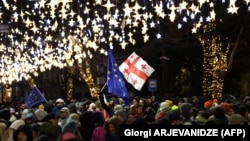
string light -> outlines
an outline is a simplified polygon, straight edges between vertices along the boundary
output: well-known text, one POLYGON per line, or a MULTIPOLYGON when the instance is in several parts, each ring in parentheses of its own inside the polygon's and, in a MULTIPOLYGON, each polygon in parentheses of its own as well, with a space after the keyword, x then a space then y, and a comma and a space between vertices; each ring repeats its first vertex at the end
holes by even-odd
MULTIPOLYGON (((149 34, 150 30, 160 26, 162 21, 169 21, 173 22, 178 21, 176 28, 181 29, 183 24, 190 22, 194 23, 193 29, 189 29, 195 34, 203 22, 214 22, 216 15, 214 8, 215 0, 185 1, 178 2, 170 0, 128 1, 123 1, 115 2, 112 0, 102 1, 104 0, 91 1, 93 0, 82 1, 62 0, 58 1, 54 0, 41 0, 27 1, 23 0, 13 1, 7 1, 5 0, 0 2, 1 7, 0 12, 0 23, 1 29, 0 34, 0 83, 6 84, 10 84, 16 81, 27 79, 32 75, 36 76, 41 72, 49 70, 53 67, 64 68, 72 65, 76 62, 82 62, 93 57, 93 52, 98 52, 104 55, 106 46, 117 47, 124 49, 128 48, 128 45, 135 45, 137 41, 133 34, 140 32, 146 44, 151 38, 156 39, 165 38, 159 28, 153 36, 149 34), (202 10, 204 6, 208 7, 207 16, 203 17, 202 10), (7 25, 9 31, 5 33, 2 27, 7 25), (80 46, 75 46, 76 39, 80 46), (113 43, 118 41, 118 44, 113 43)), ((228 7, 224 10, 230 14, 237 14, 239 7, 237 7, 235 0, 230 0, 229 4, 222 1, 220 2, 228 7)), ((247 6, 246 12, 249 8, 249 0, 244 1, 247 6)), ((210 45, 204 45, 207 47, 210 45)))
POLYGON ((211 37, 211 32, 215 29, 215 25, 211 23, 206 26, 204 26, 203 33, 199 38, 202 44, 203 48, 204 55, 203 60, 203 85, 202 83, 203 94, 206 95, 212 96, 212 98, 220 98, 222 95, 224 79, 224 76, 227 71, 228 66, 227 60, 228 62, 227 55, 229 51, 229 46, 227 43, 228 39, 227 38, 223 38, 218 35, 219 36, 213 35, 211 37))

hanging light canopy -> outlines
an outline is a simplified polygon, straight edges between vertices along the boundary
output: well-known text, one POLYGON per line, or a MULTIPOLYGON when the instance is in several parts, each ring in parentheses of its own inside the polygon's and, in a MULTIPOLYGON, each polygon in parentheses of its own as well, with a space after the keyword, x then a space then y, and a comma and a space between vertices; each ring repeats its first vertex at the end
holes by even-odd
MULTIPOLYGON (((31 75, 38 76, 39 72, 43 72, 49 70, 53 67, 63 68, 67 66, 73 66, 76 61, 80 63, 86 58, 92 59, 95 52, 102 54, 106 53, 105 47, 108 46, 112 48, 117 47, 124 49, 134 45, 138 42, 138 35, 142 38, 142 42, 146 43, 153 39, 160 39, 164 37, 163 32, 159 26, 165 21, 177 23, 176 28, 180 29, 187 23, 193 23, 194 27, 190 29, 194 34, 203 23, 215 21, 216 16, 214 0, 183 1, 163 0, 128 0, 124 1, 118 0, 29 0, 1 0, 0 5, 0 82, 10 84, 16 81, 20 81, 24 79, 28 80, 31 75), (156 32, 152 35, 152 30, 156 32)), ((224 12, 230 14, 236 14, 240 8, 235 0, 227 1, 224 0, 217 2, 226 7, 224 12)), ((245 11, 249 10, 249 0, 244 0, 245 11)))

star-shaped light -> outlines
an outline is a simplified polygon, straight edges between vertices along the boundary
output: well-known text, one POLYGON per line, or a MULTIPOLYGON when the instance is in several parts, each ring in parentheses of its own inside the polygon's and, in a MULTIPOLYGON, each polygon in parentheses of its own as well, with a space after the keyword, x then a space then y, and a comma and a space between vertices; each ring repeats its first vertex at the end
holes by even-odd
POLYGON ((179 5, 180 12, 181 11, 187 9, 187 4, 189 4, 185 1, 182 1, 179 5))
POLYGON ((209 15, 206 19, 207 22, 210 22, 211 21, 211 17, 209 15))
MULTIPOLYGON (((214 22, 216 17, 215 8, 215 2, 211 0, 206 0, 190 1, 186 0, 178 1, 158 1, 150 0, 146 2, 133 0, 114 2, 114 0, 105 0, 86 1, 80 0, 76 1, 68 0, 37 0, 31 3, 25 3, 21 9, 17 0, 12 1, 2 0, 0 18, 3 19, 4 12, 8 13, 12 16, 6 23, 15 26, 10 26, 10 33, 6 36, 0 34, 1 40, 8 40, 13 41, 13 48, 6 49, 6 45, 1 46, 3 66, 0 64, 1 75, 0 82, 4 82, 29 78, 29 73, 37 76, 39 71, 45 71, 54 67, 62 68, 68 65, 73 65, 74 61, 81 62, 83 58, 93 58, 93 52, 89 50, 98 51, 105 54, 105 50, 101 44, 105 44, 115 48, 114 41, 119 42, 122 49, 125 49, 128 44, 132 45, 136 45, 135 35, 139 31, 145 43, 150 40, 149 30, 155 28, 158 23, 160 26, 162 21, 169 21, 178 23, 175 28, 180 29, 187 22, 193 22, 192 33, 196 33, 203 22, 214 22), (203 17, 203 8, 204 4, 209 7, 207 17, 203 17), (80 40, 80 44, 69 41, 68 35, 80 40), (48 41, 51 45, 47 45, 48 41), (20 50, 19 53, 15 50, 20 50), (198 24, 197 19, 199 19, 198 24)), ((239 8, 236 4, 237 0, 222 0, 221 4, 226 5, 229 14, 237 14, 239 8)), ((250 9, 249 4, 250 0, 244 0, 246 6, 250 9)), ((158 34, 156 38, 161 38, 165 35, 158 34)), ((157 32, 161 33, 160 28, 157 32)))
POLYGON ((46 0, 40 0, 39 3, 40 8, 45 8, 45 6, 46 0))
MULTIPOLYGON (((18 14, 19 13, 15 12, 13 14, 13 18, 16 22, 18 19, 18 14)), ((1 17, 1 16, 0 15, 0 17, 1 17)))
POLYGON ((138 21, 134 21, 132 25, 134 26, 132 27, 138 27, 139 26, 139 22, 138 21))
POLYGON ((197 28, 195 27, 192 28, 192 33, 197 33, 197 28))
POLYGON ((147 24, 144 24, 143 28, 142 26, 142 31, 141 32, 142 34, 146 34, 148 30, 148 28, 147 24))
POLYGON ((161 39, 161 37, 162 37, 160 33, 157 33, 156 35, 157 39, 161 39))
POLYGON ((62 19, 67 19, 68 14, 67 13, 68 10, 64 9, 66 8, 63 8, 59 11, 61 12, 62 19))
POLYGON ((181 29, 182 28, 182 24, 179 23, 177 26, 178 29, 181 29))
POLYGON ((34 21, 31 21, 29 17, 25 20, 26 26, 27 27, 31 27, 33 22, 34 21))
POLYGON ((131 15, 132 9, 130 8, 128 3, 124 4, 125 8, 123 9, 124 13, 124 17, 128 16, 129 18, 131 15))
POLYGON ((156 23, 153 21, 151 21, 150 24, 150 28, 155 28, 156 23))
POLYGON ((154 9, 156 13, 156 15, 160 16, 161 15, 163 11, 162 6, 162 4, 157 4, 154 8, 154 9))
POLYGON ((120 44, 122 49, 126 49, 126 45, 128 44, 124 39, 120 44))
POLYGON ((37 2, 35 2, 34 7, 34 9, 39 9, 39 3, 37 2))
POLYGON ((102 5, 103 1, 102 3, 102 0, 95 0, 95 4, 98 5, 102 5))
POLYGON ((144 41, 145 42, 149 41, 149 35, 145 34, 143 37, 144 41))
POLYGON ((140 15, 137 11, 137 13, 134 14, 136 15, 133 15, 135 21, 138 21, 136 20, 140 21, 141 19, 141 13, 140 15))
POLYGON ((107 13, 109 13, 110 9, 115 6, 115 5, 110 2, 110 0, 108 0, 106 4, 102 5, 103 6, 107 8, 107 13))
POLYGON ((139 11, 141 8, 141 7, 137 1, 133 7, 133 11, 134 9, 135 13, 139 11))
POLYGON ((172 12, 168 15, 171 22, 174 22, 176 15, 174 11, 170 11, 172 12))
POLYGON ((71 17, 74 17, 76 14, 72 9, 69 14, 71 17))
POLYGON ((215 13, 213 9, 210 13, 211 20, 215 20, 216 13, 215 13))
POLYGON ((229 14, 237 14, 238 12, 237 11, 239 7, 233 6, 229 6, 231 7, 227 8, 229 14))
POLYGON ((187 22, 187 17, 184 16, 183 18, 183 22, 187 22))

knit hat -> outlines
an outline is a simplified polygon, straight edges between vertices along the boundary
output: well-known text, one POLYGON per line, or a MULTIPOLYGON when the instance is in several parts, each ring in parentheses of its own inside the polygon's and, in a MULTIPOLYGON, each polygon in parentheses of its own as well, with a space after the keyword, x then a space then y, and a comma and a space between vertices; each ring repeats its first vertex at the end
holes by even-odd
POLYGON ((202 113, 206 112, 204 111, 199 111, 196 117, 195 118, 197 122, 201 125, 205 124, 206 123, 208 119, 205 117, 204 117, 202 113))
POLYGON ((42 104, 41 103, 38 107, 38 109, 44 110, 45 106, 42 104))
POLYGON ((72 113, 69 115, 69 119, 73 119, 74 120, 79 121, 79 117, 80 118, 78 114, 76 113, 72 113))
POLYGON ((174 104, 171 108, 172 111, 178 111, 179 110, 179 106, 175 105, 174 104))
POLYGON ((173 101, 171 100, 165 100, 166 104, 171 107, 173 106, 173 101))
POLYGON ((40 122, 44 117, 45 119, 45 117, 47 114, 47 112, 43 110, 39 109, 38 108, 35 112, 35 116, 40 122))
POLYGON ((115 111, 120 110, 123 108, 122 105, 117 104, 117 105, 114 106, 114 109, 115 111))
POLYGON ((244 103, 246 103, 246 101, 250 99, 250 96, 246 96, 244 99, 244 103))
POLYGON ((57 126, 52 123, 48 122, 45 122, 41 124, 40 127, 40 132, 41 136, 43 134, 50 136, 53 140, 56 140, 59 136, 60 134, 58 126, 57 126))
POLYGON ((66 112, 69 116, 70 112, 69 109, 66 107, 62 107, 64 108, 61 108, 60 112, 66 112))
POLYGON ((76 138, 75 134, 71 133, 67 133, 69 132, 65 133, 62 135, 61 141, 68 141, 68 140, 76 138))
POLYGON ((67 120, 67 122, 63 125, 62 132, 65 133, 67 132, 75 134, 77 130, 77 125, 78 125, 76 121, 74 120, 67 120))
POLYGON ((60 98, 59 97, 56 101, 56 103, 64 103, 64 100, 60 98))
POLYGON ((23 115, 27 115, 25 114, 29 113, 29 109, 24 109, 22 112, 23 115))
POLYGON ((122 121, 120 119, 116 118, 110 118, 107 122, 109 123, 105 125, 107 126, 105 126, 107 130, 108 126, 108 124, 110 124, 114 125, 114 126, 117 130, 119 133, 119 128, 122 123, 122 121))
POLYGON ((10 125, 10 129, 11 128, 15 130, 18 130, 16 129, 22 125, 26 125, 25 124, 24 120, 20 119, 16 120, 10 125))
POLYGON ((181 120, 182 122, 182 119, 180 115, 177 111, 172 111, 167 114, 167 118, 168 118, 170 122, 172 122, 176 120, 181 120))
POLYGON ((56 115, 52 113, 47 114, 41 121, 43 122, 48 121, 51 119, 56 119, 56 115))
POLYGON ((229 116, 228 121, 229 119, 229 123, 227 124, 232 125, 240 125, 242 123, 248 122, 246 121, 248 120, 241 115, 239 114, 231 114, 233 115, 229 116))
POLYGON ((209 101, 205 101, 204 106, 205 108, 210 109, 213 105, 213 101, 211 100, 207 100, 209 101))
POLYGON ((33 113, 27 113, 25 116, 24 122, 25 121, 30 120, 34 121, 35 120, 34 117, 33 113))
POLYGON ((92 141, 105 141, 106 135, 105 137, 106 133, 106 129, 102 127, 96 127, 93 132, 92 137, 92 141))
POLYGON ((123 110, 122 109, 117 111, 113 114, 121 116, 125 121, 127 118, 127 113, 123 110))
POLYGON ((96 107, 95 103, 90 103, 89 106, 88 110, 90 111, 94 111, 94 110, 96 107))
POLYGON ((180 111, 183 116, 184 117, 188 119, 189 119, 191 115, 190 111, 192 107, 193 106, 189 103, 182 103, 180 106, 180 111))
POLYGON ((167 112, 171 110, 171 107, 169 105, 168 106, 166 102, 162 102, 160 105, 159 109, 158 110, 159 112, 163 112, 161 111, 166 112, 167 112))

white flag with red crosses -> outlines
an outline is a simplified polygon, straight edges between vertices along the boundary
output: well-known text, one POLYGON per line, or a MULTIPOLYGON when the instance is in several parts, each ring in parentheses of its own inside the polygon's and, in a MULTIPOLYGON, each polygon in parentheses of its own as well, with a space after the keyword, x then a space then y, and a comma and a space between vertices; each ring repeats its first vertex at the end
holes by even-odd
POLYGON ((148 77, 154 72, 154 68, 153 68, 145 61, 139 56, 134 52, 119 66, 119 69, 121 73, 122 73, 124 77, 127 81, 128 83, 132 84, 134 88, 140 91, 142 88, 148 77))

